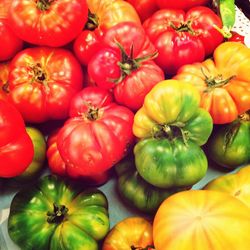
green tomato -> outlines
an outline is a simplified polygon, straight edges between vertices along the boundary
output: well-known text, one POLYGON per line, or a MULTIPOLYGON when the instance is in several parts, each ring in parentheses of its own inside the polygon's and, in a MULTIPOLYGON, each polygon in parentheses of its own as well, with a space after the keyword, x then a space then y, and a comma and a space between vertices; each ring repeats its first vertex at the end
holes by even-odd
POLYGON ((225 125, 221 125, 218 129, 214 130, 206 145, 206 150, 207 154, 214 162, 223 167, 233 169, 239 166, 250 162, 250 124, 249 113, 245 113, 232 123, 225 125))
POLYGON ((88 189, 84 190, 75 184, 66 182, 61 178, 53 175, 49 175, 42 178, 35 184, 18 192, 13 199, 11 203, 8 224, 8 231, 11 238, 22 250, 30 250, 34 249, 39 250, 98 250, 98 241, 104 238, 109 230, 108 204, 105 195, 100 191, 96 189, 88 189))
POLYGON ((135 161, 137 170, 144 180, 157 187, 162 188, 171 188, 191 186, 201 180, 206 175, 208 164, 206 156, 202 149, 196 144, 190 141, 185 143, 181 138, 177 138, 171 141, 163 138, 158 139, 156 138, 148 138, 138 142, 134 147, 135 161))

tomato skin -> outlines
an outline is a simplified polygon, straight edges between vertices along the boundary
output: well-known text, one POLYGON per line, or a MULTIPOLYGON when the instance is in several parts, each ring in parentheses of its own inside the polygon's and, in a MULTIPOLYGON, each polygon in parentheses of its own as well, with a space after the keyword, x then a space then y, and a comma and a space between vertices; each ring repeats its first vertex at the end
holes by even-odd
POLYGON ((0 155, 0 176, 6 178, 14 177, 19 175, 25 171, 25 170, 32 161, 34 153, 33 145, 31 139, 27 133, 25 129, 25 125, 21 115, 14 106, 7 102, 0 100, 0 155))
POLYGON ((108 170, 126 154, 128 149, 134 141, 134 137, 132 131, 132 127, 134 115, 129 109, 123 106, 120 106, 110 100, 113 98, 109 98, 110 93, 106 90, 95 87, 87 87, 74 96, 70 112, 71 116, 60 130, 57 139, 57 146, 60 154, 64 162, 67 162, 67 173, 69 176, 80 177, 94 176, 108 170))
POLYGON ((67 44, 79 35, 87 20, 88 7, 87 6, 86 0, 75 0, 69 1, 65 0, 57 1, 42 1, 14 0, 10 7, 8 17, 10 26, 18 37, 25 41, 36 45, 58 47, 67 44), (47 2, 47 6, 43 5, 47 2), (44 10, 40 9, 42 8, 47 8, 44 10))
POLYGON ((135 247, 139 249, 143 249, 152 246, 153 250, 152 226, 149 221, 142 217, 129 217, 124 219, 116 224, 111 230, 106 237, 102 246, 102 250, 109 250, 130 249, 134 249, 135 247))
POLYGON ((213 119, 213 124, 224 124, 232 122, 241 114, 250 109, 250 78, 248 72, 249 72, 250 54, 250 49, 238 42, 224 42, 216 48, 213 54, 213 59, 208 59, 200 63, 196 63, 182 66, 173 78, 187 82, 195 86, 199 90, 201 97, 201 101, 200 106, 209 112, 213 119))
POLYGON ((177 0, 179 1, 171 0, 156 0, 157 5, 162 9, 167 8, 173 8, 178 9, 187 10, 191 8, 197 6, 206 5, 211 1, 207 0, 177 0))
POLYGON ((82 88, 83 82, 83 72, 79 63, 70 51, 59 48, 38 47, 34 48, 30 48, 20 51, 11 62, 10 67, 9 80, 10 98, 21 113, 25 121, 36 123, 38 123, 53 119, 65 119, 68 115, 70 101, 74 94, 82 88))
POLYGON ((245 37, 244 36, 240 34, 235 31, 231 31, 232 37, 229 38, 228 41, 235 42, 240 42, 244 44, 245 44, 244 39, 245 41, 245 37))
POLYGON ((3 62, 5 63, 0 63, 0 100, 6 100, 8 99, 9 89, 8 84, 9 68, 9 62, 3 62))
POLYGON ((173 9, 163 9, 156 12, 148 19, 143 24, 146 33, 155 46, 159 53, 159 56, 154 60, 167 74, 171 75, 175 74, 179 67, 190 62, 196 62, 203 61, 206 56, 210 55, 217 46, 223 41, 223 37, 213 26, 215 23, 218 27, 222 27, 222 23, 219 17, 210 9, 206 7, 200 6, 191 9, 185 13, 183 10, 173 9))

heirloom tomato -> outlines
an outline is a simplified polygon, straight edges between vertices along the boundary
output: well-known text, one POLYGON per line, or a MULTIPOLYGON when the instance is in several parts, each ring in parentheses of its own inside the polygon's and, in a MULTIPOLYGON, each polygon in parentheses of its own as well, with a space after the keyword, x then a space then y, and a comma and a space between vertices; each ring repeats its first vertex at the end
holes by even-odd
POLYGON ((164 79, 164 73, 161 68, 154 63, 153 59, 157 54, 156 50, 147 37, 142 27, 130 22, 125 22, 117 25, 108 30, 103 38, 104 42, 107 46, 96 53, 89 62, 88 71, 90 77, 99 87, 114 90, 114 97, 117 102, 133 110, 139 109, 142 105, 145 96, 152 88, 156 84, 164 79))
POLYGON ((226 168, 233 169, 239 166, 250 162, 250 111, 241 115, 233 122, 229 124, 225 124, 220 126, 213 131, 207 143, 205 149, 206 147, 207 154, 215 163, 226 168))
POLYGON ((137 250, 143 249, 147 250, 154 249, 153 245, 152 230, 152 225, 147 219, 140 217, 128 217, 117 223, 108 234, 105 239, 101 250, 130 250, 128 249, 134 250, 139 249, 137 250))
POLYGON ((97 189, 85 189, 72 183, 65 181, 59 177, 48 175, 40 179, 33 185, 21 190, 16 194, 11 203, 8 221, 8 231, 11 239, 23 250, 30 250, 34 249, 39 250, 98 250, 98 241, 104 238, 109 230, 108 203, 105 195, 97 189))
POLYGON ((241 43, 237 42, 224 42, 216 48, 213 54, 213 59, 208 59, 201 63, 196 63, 184 66, 179 69, 176 76, 173 78, 188 82, 194 86, 199 90, 201 97, 201 101, 200 106, 209 112, 212 117, 215 124, 223 124, 232 122, 241 114, 249 110, 250 108, 250 49, 241 43))
MULTIPOLYGON (((58 131, 60 130, 55 131, 49 135, 47 142, 47 149, 46 156, 47 154, 48 165, 52 173, 59 175, 63 177, 69 177, 75 180, 79 178, 79 175, 73 171, 71 169, 70 163, 68 164, 63 160, 58 149, 57 144, 57 139, 58 131)), ((109 178, 110 176, 108 171, 106 171, 101 173, 97 173, 94 175, 85 177, 81 176, 81 180, 78 180, 85 183, 86 184, 91 185, 95 185, 95 186, 104 184, 109 178)))
POLYGON ((140 139, 134 147, 135 161, 136 167, 139 173, 146 181, 155 186, 161 188, 170 188, 191 186, 200 180, 205 176, 207 169, 207 159, 200 146, 205 144, 212 131, 212 119, 208 112, 203 109, 199 108, 200 96, 196 88, 189 84, 175 80, 166 80, 157 84, 146 96, 142 107, 136 113, 134 118, 133 129, 134 135, 140 139))
POLYGON ((126 157, 116 164, 115 169, 118 176, 118 181, 117 185, 120 196, 124 199, 125 203, 126 203, 132 207, 137 209, 143 212, 153 214, 158 208, 162 201, 171 195, 179 191, 183 190, 183 188, 166 189, 158 188, 145 181, 140 175, 136 169, 133 155, 132 157, 130 154, 129 157, 126 157))
POLYGON ((177 9, 187 10, 193 7, 197 6, 206 5, 210 3, 212 1, 208 0, 155 0, 156 4, 162 9, 170 8, 177 9))
POLYGON ((212 180, 208 183, 206 185, 204 188, 206 190, 213 190, 223 192, 230 194, 244 203, 249 207, 250 207, 250 164, 239 169, 236 173, 232 173, 220 176, 212 180))
POLYGON ((31 139, 25 129, 25 125, 23 119, 21 115, 12 104, 2 100, 0 100, 0 177, 8 178, 17 176, 24 172, 29 165, 32 161, 34 153, 34 148, 31 139))
POLYGON ((189 190, 180 192, 169 197, 161 204, 154 218, 153 225, 153 238, 156 250, 174 250, 172 249, 185 250, 189 249, 196 250, 221 250, 225 249, 230 250, 249 250, 250 237, 249 233, 250 227, 250 217, 249 208, 243 203, 230 195, 218 191, 204 190, 189 190))
POLYGON ((132 127, 134 115, 129 109, 123 106, 120 106, 113 102, 111 94, 106 90, 95 87, 86 87, 72 98, 70 110, 70 117, 59 131, 57 139, 57 147, 62 158, 67 164, 66 173, 71 176, 78 177, 88 177, 95 176, 104 172, 112 167, 116 163, 124 157, 128 149, 134 141, 134 137, 132 131, 132 127))
POLYGON ((130 4, 125 1, 121 0, 87 0, 88 8, 88 19, 82 32, 76 39, 73 46, 74 52, 79 60, 83 65, 87 65, 89 61, 95 52, 102 48, 102 36, 105 31, 115 25, 121 22, 127 21, 131 21, 141 25, 140 19, 135 9, 130 4))
POLYGON ((9 72, 9 62, 3 62, 5 63, 0 63, 0 100, 7 100, 7 99, 9 92, 8 80, 9 72))
POLYGON ((158 57, 154 60, 167 74, 171 75, 175 74, 179 67, 188 63, 199 62, 204 60, 206 56, 210 55, 219 44, 223 41, 223 37, 213 26, 223 27, 220 19, 212 10, 207 7, 200 6, 192 8, 186 13, 182 10, 174 9, 163 9, 156 12, 142 24, 148 36, 155 46, 159 53, 158 57))
POLYGON ((10 98, 21 113, 25 121, 37 123, 43 122, 52 119, 63 119, 68 116, 69 106, 72 96, 82 88, 83 80, 83 73, 79 63, 70 51, 60 48, 37 47, 33 48, 28 48, 18 53, 12 60, 10 65, 9 82, 10 98))
POLYGON ((87 6, 86 0, 70 0, 72 1, 64 0, 57 1, 51 0, 13 0, 9 9, 8 21, 15 34, 23 40, 32 44, 56 47, 63 46, 71 41, 79 35, 87 20, 88 7, 87 6))

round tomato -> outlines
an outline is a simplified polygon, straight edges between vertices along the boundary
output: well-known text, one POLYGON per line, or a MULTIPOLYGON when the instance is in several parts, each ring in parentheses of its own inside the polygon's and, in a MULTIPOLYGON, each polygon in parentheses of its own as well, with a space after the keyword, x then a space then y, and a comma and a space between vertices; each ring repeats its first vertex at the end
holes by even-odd
POLYGON ((108 234, 105 239, 101 250, 114 250, 129 249, 133 250, 140 249, 148 249, 146 250, 154 249, 153 245, 152 230, 152 226, 150 222, 144 218, 140 217, 128 217, 117 223, 108 234))
POLYGON ((190 63, 203 61, 206 56, 210 55, 219 44, 223 41, 223 36, 213 27, 216 25, 222 28, 222 23, 219 17, 210 9, 206 7, 201 6, 190 9, 186 14, 183 10, 173 9, 163 9, 156 12, 148 19, 144 22, 143 26, 148 36, 155 46, 159 53, 158 57, 154 60, 167 74, 172 75, 183 65, 190 63))
POLYGON ((70 0, 72 1, 64 0, 57 1, 51 0, 13 0, 10 7, 8 16, 9 24, 15 33, 23 40, 33 44, 50 46, 55 47, 63 46, 71 41, 79 35, 87 20, 88 9, 86 0, 70 0))
POLYGON ((9 86, 8 82, 9 70, 9 62, 4 62, 6 63, 0 63, 0 100, 6 100, 9 93, 9 86))
POLYGON ((17 54, 11 62, 10 66, 9 81, 10 98, 21 113, 25 121, 37 123, 52 119, 65 119, 68 115, 70 101, 73 95, 81 89, 83 84, 83 73, 80 65, 71 52, 60 48, 36 47, 23 50, 17 54))
POLYGON ((62 158, 67 164, 66 174, 75 177, 88 177, 95 176, 104 172, 112 167, 117 162, 122 159, 133 142, 134 138, 132 131, 132 127, 134 115, 129 109, 123 106, 120 106, 113 102, 109 92, 103 89, 96 87, 86 87, 72 98, 70 112, 70 117, 60 130, 57 139, 57 147, 62 158))
POLYGON ((25 125, 21 115, 14 106, 7 102, 2 100, 0 100, 0 155, 0 177, 8 178, 17 176, 24 172, 29 165, 32 161, 34 154, 34 148, 31 139, 25 129, 25 125))
POLYGON ((138 15, 134 8, 128 3, 124 1, 120 0, 87 0, 89 10, 88 15, 88 19, 82 32, 76 39, 73 46, 74 52, 79 60, 83 65, 87 65, 94 53, 103 47, 102 42, 102 38, 103 33, 110 28, 115 25, 121 22, 127 21, 131 21, 140 24, 140 20, 138 15))
POLYGON ((244 250, 249 250, 250 237, 249 233, 250 227, 250 217, 249 208, 242 202, 228 194, 217 191, 205 190, 190 190, 180 192, 169 197, 161 204, 154 218, 153 227, 153 238, 156 250, 174 250, 172 249, 185 250, 189 249, 198 250, 223 250, 221 249, 233 250, 237 249, 244 250))
POLYGON ((206 145, 207 155, 217 164, 226 168, 233 169, 239 166, 250 162, 250 111, 238 117, 240 118, 229 124, 222 125, 214 130, 206 145))
POLYGON ((121 23, 109 29, 104 36, 104 42, 107 47, 99 51, 93 56, 88 66, 88 72, 90 76, 99 87, 114 90, 115 101, 133 110, 138 110, 142 105, 145 96, 152 88, 156 84, 164 79, 164 73, 161 68, 154 63, 153 59, 157 54, 152 44, 151 44, 142 27, 130 22, 124 22, 126 23, 121 23))
POLYGON ((155 0, 156 4, 162 9, 169 8, 180 9, 187 10, 193 7, 197 6, 206 5, 210 3, 212 1, 208 0, 173 0, 155 0))
POLYGON ((213 59, 208 59, 201 63, 196 63, 184 66, 179 69, 176 76, 173 78, 187 82, 195 86, 199 90, 201 97, 201 101, 200 106, 209 112, 212 117, 215 124, 222 124, 229 123, 237 119, 238 115, 242 114, 250 109, 250 73, 249 75, 250 67, 250 49, 241 43, 237 42, 224 42, 216 48, 213 54, 213 59))

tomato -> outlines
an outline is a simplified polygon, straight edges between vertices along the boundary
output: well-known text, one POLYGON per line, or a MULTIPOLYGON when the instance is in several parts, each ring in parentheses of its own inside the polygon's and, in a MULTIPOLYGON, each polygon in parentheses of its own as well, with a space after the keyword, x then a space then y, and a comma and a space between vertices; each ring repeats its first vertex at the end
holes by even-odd
POLYGON ((134 115, 129 109, 123 106, 120 106, 113 102, 111 94, 106 90, 95 87, 86 87, 72 98, 70 110, 70 118, 66 121, 64 125, 60 130, 57 139, 57 147, 62 158, 67 164, 66 172, 68 176, 77 177, 89 177, 98 175, 108 170, 123 157, 126 155, 128 149, 133 142, 134 138, 132 131, 132 127, 134 115))
POLYGON ((25 125, 22 117, 15 107, 6 101, 0 100, 0 155, 0 177, 8 178, 17 176, 24 172, 29 165, 32 161, 34 153, 33 145, 31 139, 27 133, 25 129, 25 125))
POLYGON ((83 73, 80 65, 71 52, 64 49, 58 48, 35 47, 23 50, 17 54, 11 62, 10 66, 9 81, 10 98, 21 113, 25 121, 37 123, 43 122, 52 119, 65 119, 68 115, 70 101, 74 94, 82 88, 83 82, 83 73))
POLYGON ((242 35, 235 31, 231 31, 232 36, 228 39, 228 41, 235 42, 240 42, 244 44, 245 44, 244 40, 245 42, 245 36, 242 35))
POLYGON ((104 41, 107 46, 95 54, 90 61, 88 67, 88 72, 90 77, 100 88, 113 89, 115 100, 119 103, 133 110, 139 109, 142 105, 145 96, 152 88, 156 84, 164 79, 164 73, 161 68, 154 63, 153 59, 157 53, 145 34, 145 33, 142 27, 130 22, 125 22, 117 25, 108 30, 104 37, 104 41))
POLYGON ((144 218, 140 217, 128 217, 117 223, 108 234, 105 239, 101 250, 111 250, 132 249, 149 249, 147 250, 153 249, 152 226, 150 222, 144 218))
POLYGON ((187 10, 191 8, 197 6, 206 5, 211 2, 208 0, 177 0, 179 1, 173 0, 155 0, 160 9, 171 8, 178 9, 187 10))
POLYGON ((88 7, 87 6, 86 0, 70 0, 72 1, 64 0, 59 1, 47 0, 13 0, 10 7, 8 17, 10 26, 18 37, 27 42, 38 45, 43 45, 55 47, 63 46, 71 41, 79 35, 87 20, 88 7))
POLYGON ((223 125, 214 130, 206 145, 207 155, 216 163, 220 166, 231 169, 237 168, 239 166, 250 162, 250 110, 248 112, 242 115, 232 123, 223 125))
POLYGON ((249 222, 250 218, 249 208, 239 200, 225 193, 208 190, 190 190, 177 193, 166 199, 160 206, 154 218, 153 225, 153 238, 156 250, 174 250, 172 249, 185 250, 189 249, 198 250, 223 250, 221 249, 233 250, 238 249, 245 250, 249 249, 250 236, 249 234, 250 226, 249 222))
POLYGON ((22 49, 23 45, 23 41, 18 37, 16 35, 12 30, 8 23, 8 22, 6 19, 0 18, 0 32, 1 42, 0 57, 0 61, 5 61, 11 59, 16 53, 22 49))
POLYGON ((47 154, 48 165, 52 173, 59 175, 63 177, 67 177, 69 176, 73 179, 78 180, 85 183, 85 184, 97 186, 97 185, 101 185, 108 181, 110 174, 108 171, 106 171, 102 173, 97 173, 96 175, 84 177, 81 176, 81 180, 78 175, 74 176, 74 172, 72 171, 67 171, 71 169, 71 168, 70 164, 67 164, 62 158, 58 149, 57 144, 58 130, 55 130, 54 132, 49 135, 47 142, 47 149, 46 156, 47 154))
POLYGON ((158 7, 155 0, 128 0, 126 1, 133 5, 139 15, 142 22, 146 20, 149 17, 155 12, 158 10, 158 7))
POLYGON ((156 12, 148 19, 144 22, 143 26, 148 36, 155 46, 159 53, 159 55, 155 60, 158 65, 168 74, 171 75, 175 74, 180 66, 190 63, 203 61, 207 56, 211 54, 218 45, 223 41, 223 36, 212 26, 216 25, 221 28, 222 23, 219 17, 210 9, 206 7, 200 6, 192 8, 186 13, 182 10, 174 9, 163 9, 156 12))
POLYGON ((208 59, 201 63, 197 63, 181 67, 174 78, 177 79, 188 82, 196 87, 200 91, 201 99, 200 106, 209 112, 212 117, 215 124, 223 124, 232 122, 241 114, 250 109, 250 78, 249 74, 250 66, 250 49, 238 42, 225 42, 216 48, 213 55, 213 59, 208 59))
POLYGON ((76 39, 74 43, 73 48, 75 54, 79 60, 83 65, 87 65, 89 61, 93 55, 98 49, 102 48, 102 36, 105 31, 112 27, 121 22, 127 21, 131 21, 141 25, 140 19, 137 13, 133 7, 128 3, 124 1, 120 0, 87 0, 89 11, 88 16, 88 20, 82 32, 76 39))
POLYGON ((9 73, 9 62, 3 62, 5 63, 0 63, 0 100, 6 100, 9 93, 8 79, 9 73))
POLYGON ((34 184, 20 190, 13 199, 10 206, 10 212, 8 220, 8 232, 11 238, 21 249, 54 250, 64 249, 67 250, 77 250, 81 249, 88 250, 98 250, 98 242, 105 237, 109 230, 108 202, 106 196, 102 192, 97 189, 87 189, 55 176, 49 175, 40 179, 34 184))
POLYGON ((205 176, 207 169, 207 159, 200 146, 205 144, 212 131, 212 119, 208 112, 199 107, 200 98, 199 93, 192 85, 176 80, 166 80, 157 84, 146 96, 142 107, 136 113, 134 118, 133 129, 134 135, 140 139, 134 147, 135 161, 136 167, 139 173, 146 181, 155 186, 161 188, 171 188, 191 186, 200 180, 205 176))

